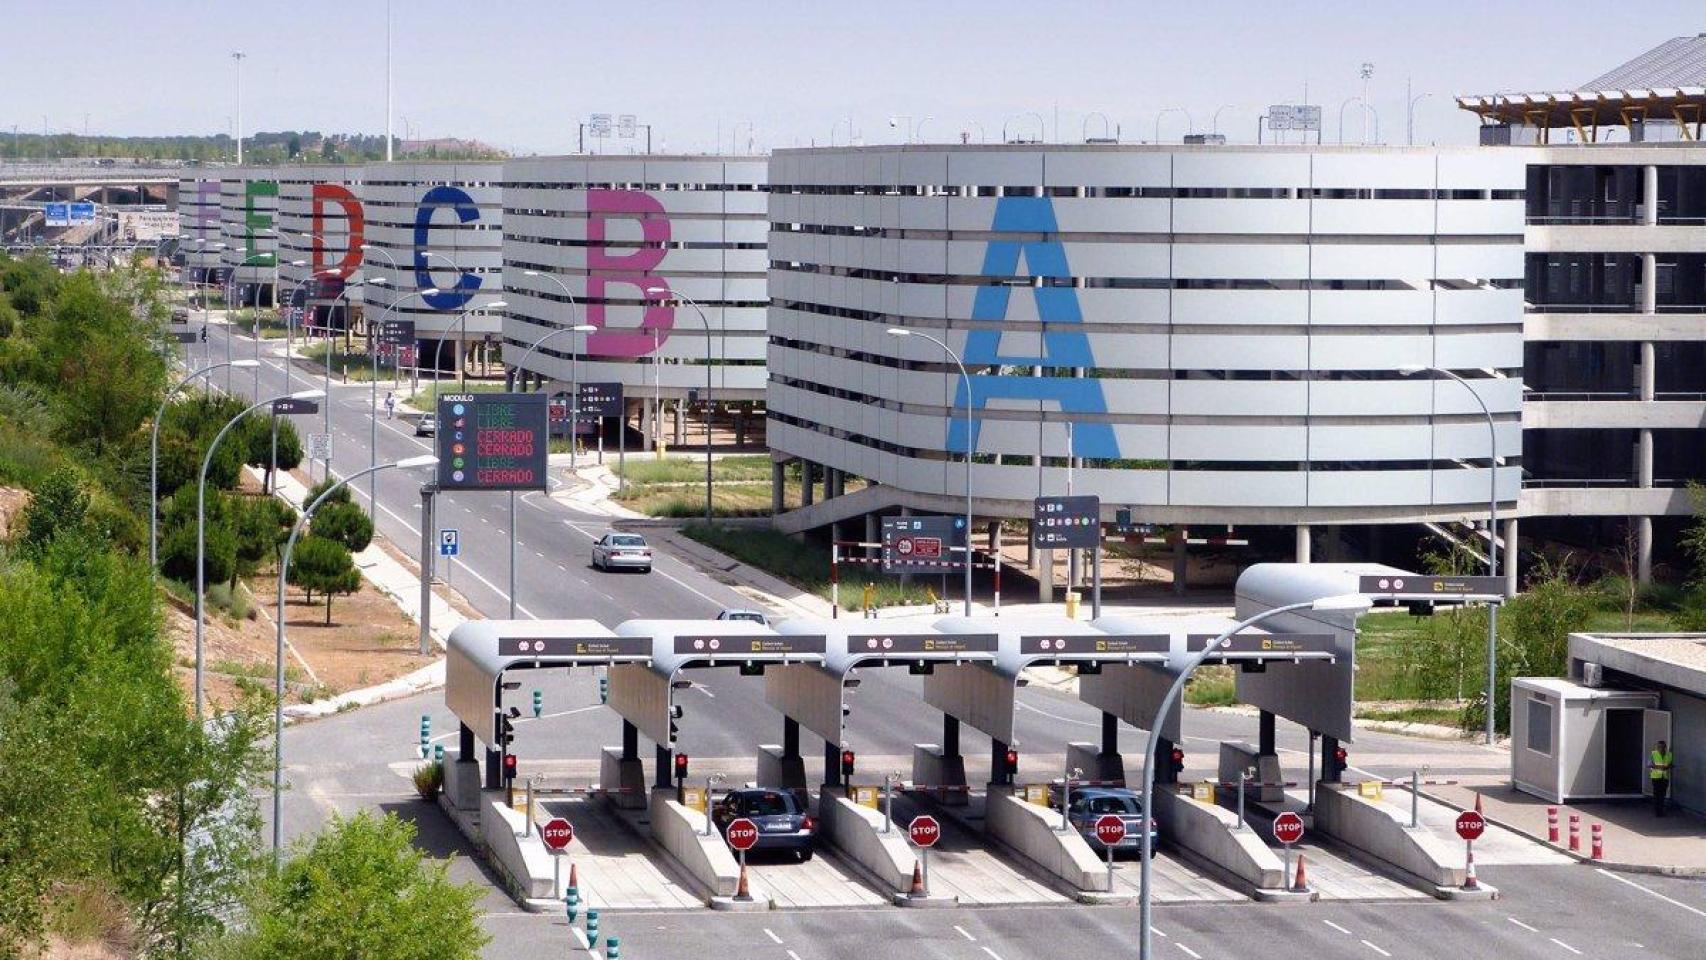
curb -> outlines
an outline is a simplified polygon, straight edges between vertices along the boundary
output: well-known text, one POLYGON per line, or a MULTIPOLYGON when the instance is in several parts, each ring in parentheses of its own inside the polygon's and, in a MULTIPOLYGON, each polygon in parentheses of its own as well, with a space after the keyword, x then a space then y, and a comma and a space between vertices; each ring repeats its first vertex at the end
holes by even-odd
POLYGON ((1476 889, 1466 889, 1461 887, 1439 886, 1434 889, 1434 898, 1446 901, 1483 902, 1496 900, 1500 898, 1500 894, 1497 888, 1485 883, 1479 883, 1476 889))
POLYGON ((727 912, 762 912, 774 909, 773 903, 768 899, 762 898, 762 891, 760 896, 745 900, 740 900, 733 897, 714 896, 708 900, 709 909, 727 912))
POLYGON ((1317 901, 1319 897, 1319 892, 1313 889, 1297 890, 1278 888, 1257 888, 1252 893, 1253 899, 1260 903, 1277 903, 1281 904, 1292 903, 1308 903, 1317 901))
POLYGON ((925 909, 956 908, 960 905, 958 896, 914 896, 902 893, 895 893, 892 900, 896 906, 904 908, 925 909))
MULTIPOLYGON (((1489 816, 1483 810, 1483 817, 1488 823, 1515 833, 1584 865, 1594 866, 1617 872, 1684 878, 1706 877, 1706 866, 1688 866, 1652 864, 1595 859, 1578 851, 1570 851, 1565 844, 1547 841, 1507 821, 1489 816)), ((1461 812, 1471 809, 1423 790, 1421 796, 1447 807, 1461 812)))

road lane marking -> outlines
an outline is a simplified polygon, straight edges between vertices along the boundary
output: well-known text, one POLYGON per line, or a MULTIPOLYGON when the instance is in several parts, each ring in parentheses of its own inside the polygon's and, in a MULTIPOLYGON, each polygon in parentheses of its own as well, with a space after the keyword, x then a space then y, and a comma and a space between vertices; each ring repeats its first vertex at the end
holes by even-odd
POLYGON ((764 933, 776 944, 781 945, 783 941, 774 931, 769 928, 762 928, 764 933))
POLYGON ((1175 947, 1176 946, 1194 960, 1202 960, 1202 956, 1184 944, 1175 942, 1175 947))
POLYGON ((1549 938, 1551 942, 1575 955, 1583 955, 1581 951, 1566 943, 1556 938, 1549 938))
POLYGON ((967 931, 961 926, 956 924, 952 927, 969 942, 976 942, 976 938, 967 931))
POLYGON ((720 608, 724 606, 722 602, 695 588, 684 581, 670 574, 666 571, 658 568, 656 572, 685 589, 699 596, 720 608))
POLYGON ((1539 933, 1538 929, 1523 922, 1513 917, 1506 917, 1509 922, 1531 933, 1539 933))
POLYGON ((1643 885, 1611 872, 1603 868, 1596 868, 1598 873, 1640 890, 1672 905, 1706 918, 1706 911, 1681 902, 1643 885))
POLYGON ((1168 935, 1163 931, 1152 925, 1150 929, 1152 933, 1164 939, 1168 939, 1168 935))
POLYGON ((1377 953, 1384 957, 1391 957, 1390 953, 1366 939, 1362 939, 1361 943, 1377 953))
POLYGON ((1003 960, 1000 955, 988 946, 983 946, 982 949, 987 955, 995 960, 1003 960))
POLYGON ((787 949, 786 952, 790 960, 801 960, 800 956, 793 949, 787 949))
POLYGON ((1351 931, 1337 924, 1330 920, 1323 919, 1323 923, 1341 933, 1347 935, 1351 935, 1351 931))

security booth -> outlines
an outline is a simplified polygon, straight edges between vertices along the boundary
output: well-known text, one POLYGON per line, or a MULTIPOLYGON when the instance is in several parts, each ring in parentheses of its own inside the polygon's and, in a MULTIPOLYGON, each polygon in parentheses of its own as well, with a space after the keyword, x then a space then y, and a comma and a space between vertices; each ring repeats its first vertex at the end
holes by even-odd
POLYGON ((693 686, 686 671, 713 668, 734 668, 744 676, 760 677, 775 666, 823 664, 825 641, 823 634, 780 634, 766 625, 745 621, 686 620, 630 620, 616 626, 615 635, 649 640, 651 655, 646 661, 617 664, 610 672, 610 704, 624 719, 624 739, 621 757, 616 758, 622 782, 643 778, 637 748, 638 735, 642 733, 655 743, 656 767, 654 789, 679 788, 686 772, 676 758, 680 729, 677 723, 685 718, 685 706, 676 702, 676 692, 693 686))
POLYGON ((1653 693, 1593 687, 1561 678, 1524 677, 1511 680, 1511 777, 1515 788, 1557 804, 1586 799, 1641 798, 1643 791, 1645 746, 1643 732, 1648 716, 1658 712, 1659 696, 1653 693))
POLYGON ((592 620, 484 620, 464 622, 453 630, 447 644, 445 702, 459 721, 459 746, 457 760, 445 769, 445 790, 460 809, 472 809, 477 802, 480 783, 474 745, 477 739, 485 745, 485 789, 502 789, 514 776, 516 767, 509 746, 520 707, 505 704, 505 692, 519 688, 521 682, 505 678, 514 671, 583 666, 614 667, 651 659, 652 644, 620 636, 592 620))
MULTIPOLYGON (((848 693, 859 685, 858 671, 865 668, 903 667, 913 674, 960 684, 978 666, 994 663, 998 638, 994 632, 975 625, 968 630, 943 630, 940 621, 902 622, 880 626, 872 621, 793 619, 776 624, 776 632, 788 636, 822 637, 826 643, 821 664, 793 664, 766 672, 765 699, 784 716, 783 743, 778 747, 760 747, 760 783, 803 791, 807 786, 798 744, 801 725, 824 738, 824 787, 850 786, 857 757, 847 738, 848 693)), ((951 730, 957 746, 958 719, 951 713, 944 718, 945 728, 951 730)))

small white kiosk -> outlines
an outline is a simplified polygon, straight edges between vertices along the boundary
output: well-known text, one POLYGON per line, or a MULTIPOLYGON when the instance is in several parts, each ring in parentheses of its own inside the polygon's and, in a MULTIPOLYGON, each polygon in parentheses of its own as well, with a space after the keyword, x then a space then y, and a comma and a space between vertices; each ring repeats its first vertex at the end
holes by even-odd
POLYGON ((1650 692, 1587 686, 1566 678, 1521 677, 1511 680, 1511 773, 1514 787, 1554 803, 1591 799, 1642 797, 1645 775, 1644 760, 1648 737, 1658 718, 1659 695, 1650 692))

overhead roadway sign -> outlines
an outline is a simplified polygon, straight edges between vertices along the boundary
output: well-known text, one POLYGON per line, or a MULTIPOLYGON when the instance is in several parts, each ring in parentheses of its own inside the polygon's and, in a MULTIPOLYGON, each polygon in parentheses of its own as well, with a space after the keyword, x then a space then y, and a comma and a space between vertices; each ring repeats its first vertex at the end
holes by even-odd
MULTIPOLYGON (((1303 655, 1315 658, 1335 655, 1335 636, 1331 634, 1279 634, 1251 633, 1246 631, 1232 635, 1217 648, 1211 658, 1224 656, 1241 659, 1260 659, 1265 657, 1286 658, 1303 655)), ((1192 634, 1187 636, 1187 652, 1201 652, 1219 634, 1192 634)))
POLYGON ((413 342, 416 338, 416 323, 412 320, 391 319, 378 322, 375 329, 376 341, 379 345, 398 346, 413 342))
POLYGON ((1505 595, 1505 579, 1497 576, 1444 576, 1379 574, 1359 576, 1359 592, 1369 596, 1381 598, 1430 599, 1503 599, 1505 595))
POLYGON ((272 402, 271 411, 273 415, 294 415, 313 414, 319 412, 319 404, 316 400, 285 397, 272 402))
POLYGON ((674 653, 698 659, 747 659, 754 655, 767 656, 785 656, 799 654, 813 654, 822 655, 825 651, 825 637, 821 635, 718 636, 677 635, 674 639, 674 653))
POLYGON ((1038 497, 1033 500, 1033 518, 1031 526, 1031 546, 1040 549, 1066 548, 1071 549, 1095 548, 1100 540, 1100 502, 1097 496, 1057 496, 1053 497, 1038 497))
POLYGON ((524 658, 535 657, 566 657, 602 660, 642 661, 650 659, 653 653, 652 640, 642 637, 500 637, 498 641, 499 656, 524 658))
POLYGON ((887 573, 941 573, 960 564, 952 555, 954 547, 963 546, 965 539, 965 518, 961 516, 914 516, 882 518, 882 570, 887 573))
POLYGON ((878 635, 848 635, 847 650, 850 655, 882 656, 915 654, 992 653, 996 652, 998 639, 995 634, 971 634, 959 635, 937 634, 887 633, 878 635))
POLYGON ((576 412, 579 417, 618 417, 623 415, 623 385, 619 382, 583 382, 578 385, 579 404, 576 412))
POLYGON ((1089 654, 1114 656, 1144 654, 1167 654, 1172 638, 1167 634, 1149 635, 1116 635, 1074 634, 1065 635, 1021 636, 1020 641, 1021 655, 1043 656, 1067 654, 1072 655, 1089 654))
POLYGON ((492 393, 488 394, 447 394, 439 398, 437 422, 438 485, 440 490, 542 490, 547 489, 547 445, 548 423, 547 399, 544 394, 492 393))

